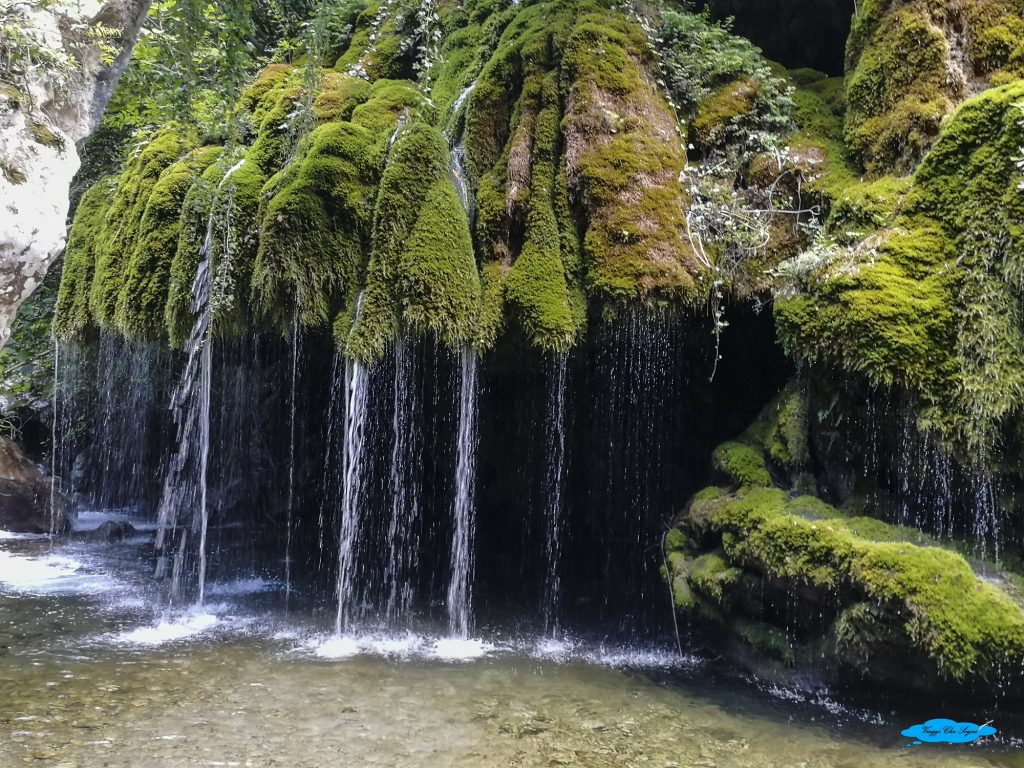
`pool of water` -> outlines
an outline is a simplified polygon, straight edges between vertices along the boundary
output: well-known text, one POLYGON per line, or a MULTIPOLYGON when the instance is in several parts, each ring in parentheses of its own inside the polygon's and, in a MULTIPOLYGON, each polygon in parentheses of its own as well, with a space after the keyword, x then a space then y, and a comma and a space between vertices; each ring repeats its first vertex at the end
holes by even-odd
MULTIPOLYGON (((438 766, 524 766, 770 768, 867 768, 887 766, 1024 766, 1024 747, 1014 726, 1003 726, 1000 738, 969 746, 913 745, 899 731, 916 721, 892 712, 846 706, 823 694, 806 694, 715 679, 701 662, 664 649, 607 647, 597 643, 491 637, 457 642, 429 635, 372 633, 339 638, 326 633, 328 622, 269 609, 281 585, 255 576, 213 585, 205 607, 166 616, 155 610, 156 597, 139 541, 116 545, 0 535, 0 765, 89 766, 438 766)), ((983 712, 931 713, 981 721, 983 712)), ((999 712, 985 716, 1003 725, 999 712)))

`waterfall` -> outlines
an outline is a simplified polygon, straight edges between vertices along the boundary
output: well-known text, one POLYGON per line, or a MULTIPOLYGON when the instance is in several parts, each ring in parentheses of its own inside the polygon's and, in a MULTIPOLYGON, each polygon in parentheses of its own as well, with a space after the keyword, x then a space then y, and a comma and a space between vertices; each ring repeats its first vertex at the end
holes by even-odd
MULTIPOLYGON (((369 372, 358 359, 348 359, 345 364, 345 387, 346 399, 345 434, 343 452, 343 486, 337 591, 338 605, 336 628, 338 635, 347 628, 354 615, 353 607, 358 600, 359 544, 366 512, 363 496, 365 450, 364 441, 368 416, 369 372)), ((362 307, 363 293, 359 294, 355 316, 357 321, 362 307)))
POLYGON ((476 423, 478 364, 477 354, 470 346, 461 352, 461 380, 459 400, 457 454, 455 483, 454 520, 455 527, 451 555, 451 579, 447 594, 450 633, 455 637, 468 638, 471 622, 474 528, 475 477, 477 432, 476 423))
POLYGON ((286 515, 285 572, 285 594, 286 606, 290 598, 291 593, 292 557, 292 544, 294 520, 296 446, 297 440, 297 390, 301 349, 300 318, 300 303, 296 301, 293 320, 291 351, 291 372, 289 414, 289 438, 288 481, 286 515))
POLYGON ((561 596, 560 561, 565 479, 565 462, 566 434, 565 415, 567 383, 567 355, 563 352, 555 359, 548 372, 547 424, 546 431, 546 464, 547 532, 545 542, 546 569, 545 573, 543 614, 545 635, 556 639, 559 630, 558 617, 561 596))
MULTIPOLYGON (((210 302, 211 272, 210 257, 213 243, 214 217, 211 212, 202 252, 202 258, 193 282, 191 310, 195 319, 186 347, 186 364, 171 401, 171 407, 177 426, 177 449, 169 464, 158 513, 157 551, 161 551, 169 544, 168 536, 179 527, 184 511, 192 508, 192 531, 199 536, 197 559, 197 603, 202 605, 205 595, 206 567, 206 545, 209 516, 207 493, 207 469, 209 457, 211 383, 210 302)), ((180 594, 188 529, 182 527, 172 572, 171 596, 174 601, 180 594)), ((165 564, 162 560, 158 568, 158 575, 162 574, 165 564)))
POLYGON ((422 461, 422 446, 418 431, 421 405, 416 386, 415 346, 411 340, 403 339, 395 345, 395 360, 393 442, 390 482, 392 497, 392 507, 387 540, 389 552, 385 570, 387 597, 385 615, 388 623, 407 615, 412 605, 416 559, 419 541, 417 530, 420 515, 418 469, 422 461))

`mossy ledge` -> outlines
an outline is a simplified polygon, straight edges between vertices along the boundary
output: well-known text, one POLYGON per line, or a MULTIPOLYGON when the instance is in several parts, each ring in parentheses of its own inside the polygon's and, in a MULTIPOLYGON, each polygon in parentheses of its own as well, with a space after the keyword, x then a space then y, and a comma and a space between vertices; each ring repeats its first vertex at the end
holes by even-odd
MULTIPOLYGON (((843 681, 851 676, 905 689, 984 691, 999 676, 1024 665, 1024 608, 998 584, 1011 583, 991 563, 983 580, 963 555, 914 530, 847 513, 793 487, 807 458, 806 411, 799 389, 790 385, 742 437, 717 449, 714 462, 721 485, 696 493, 665 539, 666 575, 681 617, 720 640, 726 632, 725 648, 762 673, 784 678, 809 670, 826 679, 843 681)), ((813 491, 813 480, 803 487, 813 491)))
MULTIPOLYGON (((254 329, 289 336, 295 319, 311 329, 336 324, 340 349, 367 360, 379 358, 401 332, 434 334, 447 346, 492 347, 501 331, 514 330, 544 352, 563 352, 579 342, 588 317, 614 313, 627 305, 678 305, 688 310, 708 301, 712 266, 695 256, 685 224, 689 200, 680 176, 686 164, 685 132, 644 25, 662 23, 654 8, 647 19, 605 0, 519 3, 496 1, 437 5, 437 49, 425 60, 413 14, 404 4, 374 2, 358 13, 346 49, 317 73, 305 62, 269 64, 241 94, 235 108, 237 130, 220 156, 189 129, 172 126, 159 132, 126 164, 93 246, 92 269, 70 268, 65 293, 89 288, 88 316, 78 309, 57 324, 69 332, 93 324, 135 339, 163 339, 180 347, 191 324, 189 295, 200 253, 208 238, 213 271, 213 330, 220 337, 254 329), (414 162, 402 147, 417 141, 425 154, 414 162), (352 304, 362 290, 365 298, 358 322, 352 304)), ((762 106, 756 98, 733 103, 729 124, 757 123, 762 106)), ((711 88, 687 106, 689 116, 719 114, 720 93, 711 88)), ((732 51, 753 49, 718 26, 711 36, 732 51)), ((713 140, 717 152, 735 139, 728 129, 713 140)), ((757 72, 769 72, 760 55, 751 54, 757 72)), ((710 25, 708 18, 690 14, 688 24, 710 25)), ((71 313, 74 302, 64 301, 58 314, 71 313)))

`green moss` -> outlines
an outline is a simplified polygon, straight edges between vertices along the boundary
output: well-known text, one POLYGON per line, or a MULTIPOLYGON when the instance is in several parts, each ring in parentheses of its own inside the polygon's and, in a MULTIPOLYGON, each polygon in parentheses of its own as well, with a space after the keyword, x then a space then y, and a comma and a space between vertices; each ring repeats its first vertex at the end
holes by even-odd
POLYGON ((39 144, 63 152, 65 147, 63 138, 41 121, 29 118, 27 122, 28 129, 34 141, 39 144))
POLYGON ((544 90, 543 106, 533 122, 532 175, 525 243, 509 274, 506 288, 508 301, 518 309, 527 336, 540 348, 563 352, 573 343, 579 327, 572 311, 565 266, 562 259, 563 245, 559 223, 555 213, 554 200, 559 191, 555 178, 557 158, 558 123, 559 119, 557 85, 554 76, 548 76, 544 90))
POLYGON ((416 123, 402 131, 392 150, 391 159, 382 177, 374 215, 373 244, 362 311, 347 342, 347 353, 369 362, 379 358, 400 332, 403 321, 410 330, 435 333, 447 345, 458 348, 474 339, 480 290, 466 214, 448 175, 448 146, 438 130, 423 123, 416 123))
POLYGON ((690 124, 690 140, 699 150, 707 152, 724 144, 730 137, 730 129, 737 120, 749 112, 753 108, 757 95, 759 84, 753 78, 744 78, 720 87, 707 98, 701 101, 696 115, 690 124))
POLYGON ((402 317, 407 327, 416 332, 432 334, 449 347, 455 349, 471 343, 475 337, 477 312, 480 299, 480 286, 466 214, 455 188, 447 177, 441 177, 429 190, 399 261, 400 288, 402 296, 402 317))
POLYGON ((788 347, 807 359, 831 359, 846 369, 863 373, 878 386, 890 386, 897 382, 924 391, 935 391, 945 386, 953 372, 951 356, 955 335, 954 301, 956 273, 940 268, 954 257, 951 246, 941 229, 922 221, 901 220, 893 227, 867 241, 853 263, 837 275, 828 275, 804 295, 776 303, 776 318, 781 335, 788 347))
POLYGON ((789 161, 793 168, 799 172, 805 184, 806 193, 819 197, 828 207, 850 187, 858 181, 858 175, 851 166, 849 154, 844 143, 842 116, 815 90, 808 88, 800 88, 791 95, 794 105, 793 118, 798 131, 789 138, 789 161))
POLYGON ((96 246, 94 278, 90 287, 90 311, 96 323, 101 327, 114 327, 116 309, 128 263, 150 195, 161 174, 193 146, 195 139, 190 133, 171 127, 160 132, 144 147, 126 167, 120 178, 117 191, 107 212, 101 242, 96 246))
MULTIPOLYGON (((244 150, 237 149, 231 153, 224 153, 207 168, 187 192, 182 203, 178 226, 178 243, 169 267, 167 297, 164 309, 164 323, 167 337, 172 348, 181 348, 188 339, 194 320, 191 310, 193 283, 208 233, 216 231, 218 222, 223 226, 222 216, 228 212, 221 195, 221 183, 227 173, 244 155, 244 150)), ((211 247, 220 254, 224 238, 211 238, 211 247)))
POLYGON ((323 73, 321 88, 313 103, 314 114, 320 123, 350 119, 355 108, 369 99, 371 95, 371 85, 364 80, 340 73, 330 71, 323 73))
POLYGON ((763 455, 757 447, 738 442, 728 442, 721 445, 714 451, 712 460, 715 470, 727 478, 732 485, 737 487, 756 486, 769 486, 773 483, 763 455))
POLYGON ((1024 75, 1015 53, 1021 50, 1020 35, 1024 30, 1024 4, 1017 0, 914 0, 896 5, 874 0, 867 0, 858 11, 848 46, 848 64, 846 137, 850 147, 869 172, 880 173, 910 170, 936 140, 943 119, 977 82, 1001 80, 1024 75), (948 38, 964 50, 951 53, 948 38))
POLYGON ((787 665, 793 665, 797 659, 793 646, 784 630, 764 622, 748 621, 741 620, 734 623, 734 630, 739 638, 758 653, 781 662, 787 665))
POLYGON ((760 448, 773 467, 788 473, 796 472, 809 461, 807 400, 795 383, 791 383, 766 406, 755 422, 743 435, 742 441, 760 448))
POLYGON ((847 186, 832 204, 827 225, 829 230, 846 239, 852 240, 860 239, 874 231, 890 225, 895 218, 911 185, 911 179, 905 178, 884 177, 876 180, 847 186))
POLYGON ((348 49, 340 56, 334 67, 337 71, 363 78, 371 82, 380 79, 413 77, 412 64, 416 46, 404 45, 404 39, 411 30, 400 28, 416 20, 412 14, 395 13, 389 3, 379 2, 371 5, 358 16, 348 49))
POLYGON ((178 247, 182 204, 187 193, 200 176, 222 153, 222 147, 208 146, 194 150, 162 173, 152 189, 143 214, 122 281, 114 318, 117 327, 126 338, 141 340, 153 340, 161 337, 165 329, 164 317, 171 266, 178 247))
POLYGON ((570 84, 564 129, 566 143, 570 192, 580 201, 588 219, 583 241, 588 288, 606 302, 655 298, 692 302, 699 296, 697 277, 702 273, 687 241, 685 221, 686 196, 678 178, 686 162, 678 139, 674 115, 646 72, 644 32, 617 15, 596 13, 579 16, 567 43, 563 61, 563 75, 570 84))
POLYGON ((999 443, 999 428, 1024 402, 1024 335, 1015 293, 1024 272, 1021 261, 1009 255, 1024 246, 1024 202, 1017 190, 1020 175, 1013 160, 1024 139, 1019 103, 1024 99, 1024 82, 992 89, 963 104, 944 124, 939 139, 910 181, 888 179, 849 188, 837 204, 830 227, 840 236, 883 222, 885 227, 851 248, 841 249, 802 276, 801 289, 781 295, 775 305, 779 332, 790 352, 864 375, 873 385, 906 389, 917 398, 919 426, 930 430, 970 460, 989 454, 999 443))
POLYGON ((106 213, 116 193, 117 177, 107 177, 99 181, 82 196, 75 213, 64 254, 61 281, 52 327, 53 333, 58 340, 67 341, 80 337, 93 322, 88 302, 95 264, 96 248, 102 240, 106 213))
POLYGON ((1008 595, 977 577, 962 556, 939 548, 872 541, 859 536, 838 522, 809 520, 795 513, 785 493, 775 489, 753 488, 715 499, 694 501, 686 518, 699 532, 720 534, 728 562, 756 568, 771 577, 827 590, 836 595, 864 595, 873 605, 901 607, 896 614, 909 643, 928 657, 941 675, 958 680, 983 680, 1003 666, 1017 664, 1024 658, 1024 612, 1008 595))
POLYGON ((742 577, 742 571, 732 565, 726 560, 724 552, 718 550, 702 555, 688 564, 688 576, 691 587, 705 597, 717 604, 722 604, 728 592, 738 584, 742 577))
POLYGON ((477 341, 478 348, 485 350, 492 348, 504 327, 506 315, 505 290, 508 277, 509 267, 501 262, 488 262, 481 267, 481 303, 477 341))
POLYGON ((287 333, 296 310, 303 326, 324 325, 332 315, 337 303, 355 284, 368 247, 368 235, 377 167, 367 159, 375 137, 363 127, 349 123, 330 123, 315 130, 309 137, 307 150, 295 161, 295 168, 266 206, 252 280, 253 306, 264 321, 281 333, 287 333))

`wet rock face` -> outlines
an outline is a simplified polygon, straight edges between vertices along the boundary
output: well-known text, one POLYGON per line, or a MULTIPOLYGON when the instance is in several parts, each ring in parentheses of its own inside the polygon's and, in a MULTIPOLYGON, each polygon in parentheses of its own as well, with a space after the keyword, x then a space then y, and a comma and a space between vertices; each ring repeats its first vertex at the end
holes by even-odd
POLYGON ((709 3, 714 19, 734 17, 734 32, 748 38, 761 47, 767 57, 790 67, 809 67, 835 75, 843 74, 846 42, 855 8, 855 0, 713 0, 709 3))
POLYGON ((5 438, 0 438, 0 530, 22 533, 47 533, 53 530, 64 532, 68 523, 60 504, 56 516, 51 520, 51 483, 28 459, 14 442, 5 438))

